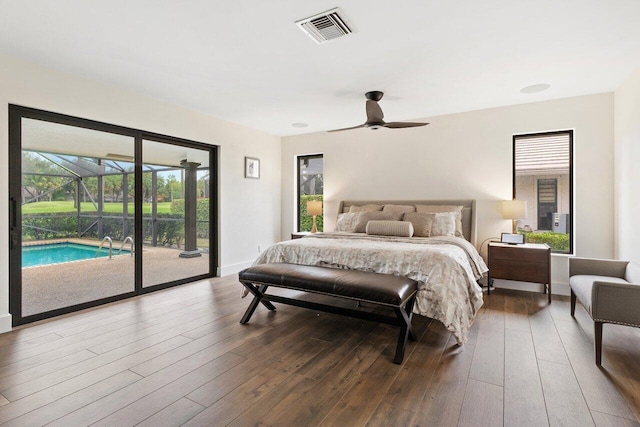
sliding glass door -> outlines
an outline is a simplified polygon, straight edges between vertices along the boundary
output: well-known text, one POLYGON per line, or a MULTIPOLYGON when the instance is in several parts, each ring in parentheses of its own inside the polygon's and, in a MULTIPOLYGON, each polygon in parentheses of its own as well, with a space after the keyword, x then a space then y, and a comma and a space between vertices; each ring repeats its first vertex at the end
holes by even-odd
POLYGON ((117 126, 10 105, 10 311, 16 325, 215 275, 217 268, 216 229, 212 220, 215 216, 217 188, 216 147, 117 126))
POLYGON ((148 287, 168 282, 179 281, 195 276, 205 275, 209 273, 209 233, 211 190, 209 150, 170 144, 158 141, 144 139, 143 144, 143 162, 142 166, 143 196, 143 287, 148 287))

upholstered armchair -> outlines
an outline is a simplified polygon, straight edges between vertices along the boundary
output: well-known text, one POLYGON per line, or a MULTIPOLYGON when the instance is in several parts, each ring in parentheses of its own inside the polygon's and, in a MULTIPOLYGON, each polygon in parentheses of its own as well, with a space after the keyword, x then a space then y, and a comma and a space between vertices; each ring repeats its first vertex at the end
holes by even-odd
POLYGON ((574 316, 577 299, 594 320, 595 336, 595 357, 597 366, 601 365, 603 323, 612 323, 636 327, 640 327, 640 264, 624 261, 583 258, 569 258, 569 270, 571 293, 571 315, 574 316))

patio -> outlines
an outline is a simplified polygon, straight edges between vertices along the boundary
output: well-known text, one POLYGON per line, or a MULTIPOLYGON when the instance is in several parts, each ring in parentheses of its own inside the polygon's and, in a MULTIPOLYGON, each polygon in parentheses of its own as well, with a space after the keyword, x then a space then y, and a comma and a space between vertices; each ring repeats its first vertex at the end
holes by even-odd
MULTIPOLYGON (((134 257, 127 255, 114 255, 112 259, 102 258, 25 268, 22 269, 22 315, 27 316, 133 291, 134 285, 134 257)), ((143 287, 164 283, 208 273, 209 269, 209 254, 203 252, 201 257, 183 258, 178 256, 181 250, 162 247, 143 246, 143 287)), ((84 244, 98 245, 97 241, 84 239, 63 239, 67 241, 84 244)), ((114 248, 120 248, 120 242, 114 243, 114 248)))

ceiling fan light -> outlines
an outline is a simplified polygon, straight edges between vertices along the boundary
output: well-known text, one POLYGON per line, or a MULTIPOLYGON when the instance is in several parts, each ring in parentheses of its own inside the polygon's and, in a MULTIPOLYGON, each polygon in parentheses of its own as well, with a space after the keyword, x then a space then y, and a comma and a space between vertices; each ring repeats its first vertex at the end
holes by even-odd
POLYGON ((368 126, 368 129, 375 130, 377 130, 383 127, 382 125, 375 124, 373 125, 368 126))

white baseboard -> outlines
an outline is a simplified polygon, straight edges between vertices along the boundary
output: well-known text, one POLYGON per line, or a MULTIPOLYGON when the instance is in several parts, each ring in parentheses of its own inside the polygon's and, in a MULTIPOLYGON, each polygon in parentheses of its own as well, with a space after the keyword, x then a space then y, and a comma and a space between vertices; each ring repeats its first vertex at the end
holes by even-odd
POLYGON ((235 264, 223 266, 220 270, 220 275, 221 277, 238 273, 240 271, 253 265, 254 261, 255 260, 250 260, 252 261, 247 261, 235 264))
POLYGON ((0 333, 9 332, 12 328, 12 318, 11 314, 8 314, 0 316, 0 333))
MULTIPOLYGON (((494 287, 498 288, 516 290, 521 290, 535 292, 543 292, 543 285, 539 284, 524 282, 513 281, 497 279, 494 279, 494 287)), ((552 295, 563 295, 570 296, 570 287, 568 283, 552 283, 552 295)))

